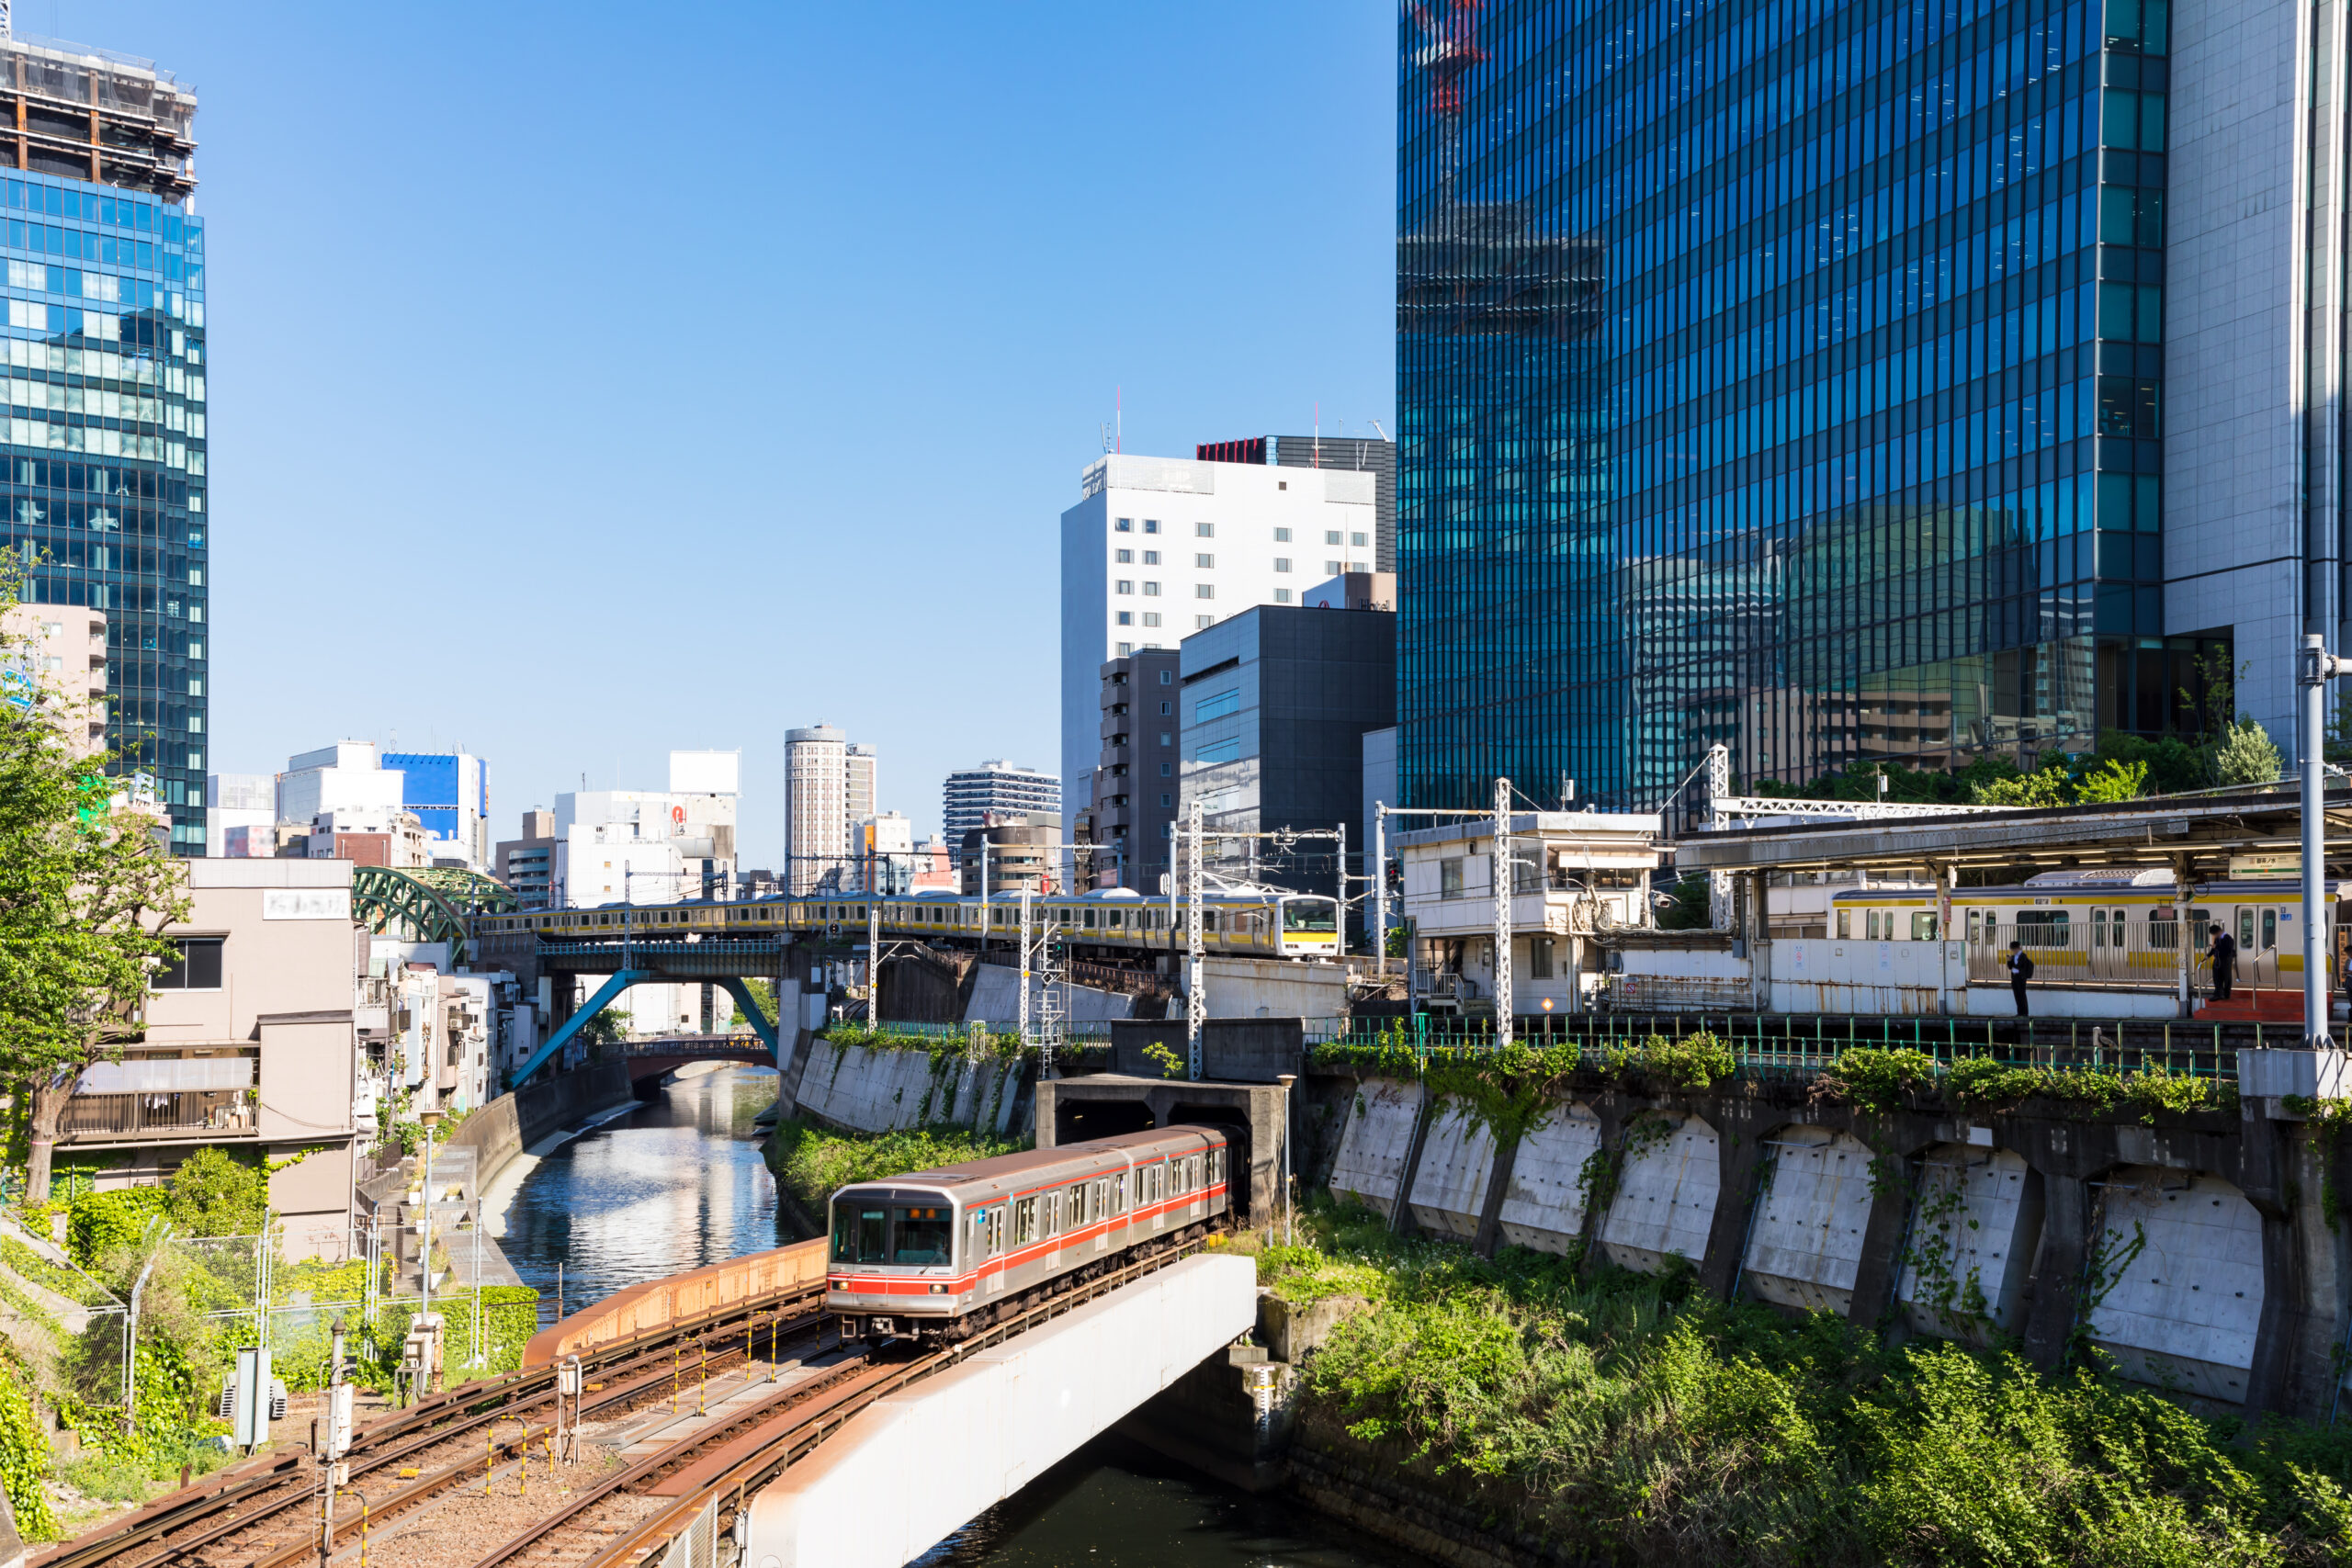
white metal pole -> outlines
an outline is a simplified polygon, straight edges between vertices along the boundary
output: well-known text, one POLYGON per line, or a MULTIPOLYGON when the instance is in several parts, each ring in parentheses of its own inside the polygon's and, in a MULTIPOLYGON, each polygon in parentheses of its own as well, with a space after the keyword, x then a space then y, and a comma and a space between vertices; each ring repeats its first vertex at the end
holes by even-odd
POLYGON ((1018 1039, 1024 1049, 1031 1045, 1031 951, 1030 935, 1031 904, 1029 888, 1024 879, 1019 892, 1018 970, 1020 990, 1018 1005, 1018 1039))
POLYGON ((1372 934, 1376 974, 1385 981, 1386 975, 1387 914, 1387 894, 1385 875, 1385 820, 1390 809, 1384 801, 1375 801, 1374 863, 1370 868, 1374 878, 1375 908, 1374 929, 1372 934))
POLYGON ((1346 824, 1343 819, 1338 826, 1338 848, 1335 862, 1335 887, 1337 902, 1336 925, 1336 954, 1343 961, 1346 955, 1346 923, 1349 901, 1346 864, 1347 852, 1346 824))
POLYGON ((1495 781, 1492 859, 1494 885, 1494 975, 1495 1039, 1498 1049, 1510 1045, 1512 1040, 1512 936, 1511 906, 1514 868, 1510 845, 1510 786, 1507 778, 1499 777, 1495 781))
POLYGON ((2305 1047, 2333 1050, 2325 932, 2326 886, 2324 852, 2324 742, 2326 682, 2340 662, 2328 656, 2320 634, 2305 636, 2301 676, 2302 714, 2301 836, 2305 1047))
POLYGON ((1187 986, 1188 1077, 1197 1081, 1203 1077, 1203 1034, 1205 1022, 1204 921, 1203 815, 1201 799, 1196 794, 1189 807, 1187 831, 1187 986))

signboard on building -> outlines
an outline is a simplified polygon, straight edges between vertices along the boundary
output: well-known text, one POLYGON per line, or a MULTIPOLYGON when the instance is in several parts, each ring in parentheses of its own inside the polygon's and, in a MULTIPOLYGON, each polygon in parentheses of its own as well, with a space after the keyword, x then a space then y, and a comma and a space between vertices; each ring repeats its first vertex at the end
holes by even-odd
POLYGON ((268 889, 263 892, 263 919, 335 919, 349 920, 351 917, 350 890, 346 887, 268 889))

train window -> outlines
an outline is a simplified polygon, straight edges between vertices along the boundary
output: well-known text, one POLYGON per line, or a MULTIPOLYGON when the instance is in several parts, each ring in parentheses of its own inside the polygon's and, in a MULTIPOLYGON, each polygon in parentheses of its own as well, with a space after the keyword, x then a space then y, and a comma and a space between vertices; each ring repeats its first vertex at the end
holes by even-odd
POLYGON ((1015 1246, 1024 1245, 1038 1239, 1038 1201, 1034 1197, 1014 1201, 1013 1241, 1015 1246))
POLYGON ((1123 1171, 1116 1174, 1113 1179, 1113 1214, 1123 1214, 1129 1210, 1129 1173, 1123 1171))
POLYGON ((1850 911, 1843 908, 1837 911, 1836 919, 1836 935, 1838 940, 1850 939, 1850 911))
POLYGON ((1059 1235, 1062 1229, 1063 1193, 1056 1191, 1045 1195, 1042 1207, 1043 1216, 1043 1235, 1047 1238, 1059 1235))
POLYGON ((2063 909, 2026 909, 2018 911, 2016 927, 2016 937, 2026 948, 2062 949, 2070 947, 2070 911, 2063 909))
POLYGON ((1937 917, 1933 911, 1914 912, 1912 919, 1911 940, 1925 941, 1938 940, 1937 917))
POLYGON ((1103 1179, 1093 1181, 1091 1207, 1091 1218, 1093 1223, 1099 1223, 1107 1217, 1108 1211, 1107 1204, 1109 1183, 1103 1179))
POLYGON ((2261 913, 2261 948, 2265 951, 2275 949, 2278 945, 2278 911, 2274 908, 2264 908, 2261 913))
POLYGON ((952 1242, 952 1209, 940 1206, 901 1206, 896 1210, 891 1262, 907 1266, 945 1265, 951 1261, 952 1242))
POLYGON ((2177 949, 2178 944, 2178 927, 2177 909, 2171 908, 2150 908, 2148 919, 2148 942, 2150 947, 2170 950, 2177 949))
POLYGON ((1972 908, 1966 912, 1966 940, 1973 944, 1984 941, 1984 911, 1972 908))
POLYGON ((1226 1177, 1226 1149, 1221 1146, 1213 1152, 1211 1158, 1212 1162, 1212 1181, 1222 1182, 1226 1177))
POLYGON ((888 1211, 880 1206, 865 1207, 853 1203, 835 1205, 833 1254, 835 1261, 846 1263, 880 1263, 886 1260, 888 1211))

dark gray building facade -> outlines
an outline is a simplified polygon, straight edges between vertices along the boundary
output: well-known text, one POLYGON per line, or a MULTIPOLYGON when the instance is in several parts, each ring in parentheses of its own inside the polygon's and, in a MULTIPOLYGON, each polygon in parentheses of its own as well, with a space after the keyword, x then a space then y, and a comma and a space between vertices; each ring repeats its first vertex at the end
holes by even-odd
POLYGON ((1147 649, 1133 655, 1106 661, 1101 667, 1101 756, 1093 773, 1091 807, 1077 815, 1075 840, 1101 845, 1113 852, 1095 858, 1093 886, 1125 886, 1150 896, 1159 891, 1161 876, 1170 869, 1169 845, 1180 784, 1178 649, 1147 649))
MULTIPOLYGON (((1352 840, 1361 813, 1363 735, 1396 723, 1396 613, 1381 610, 1259 605, 1188 637, 1180 648, 1181 788, 1176 804, 1181 815, 1196 796, 1202 802, 1204 828, 1234 832, 1348 829, 1352 840)), ((1206 852, 1217 874, 1323 893, 1333 887, 1333 844, 1316 840, 1289 852, 1261 842, 1213 845, 1206 852)), ((1360 857, 1363 845, 1350 842, 1351 857, 1360 857)))

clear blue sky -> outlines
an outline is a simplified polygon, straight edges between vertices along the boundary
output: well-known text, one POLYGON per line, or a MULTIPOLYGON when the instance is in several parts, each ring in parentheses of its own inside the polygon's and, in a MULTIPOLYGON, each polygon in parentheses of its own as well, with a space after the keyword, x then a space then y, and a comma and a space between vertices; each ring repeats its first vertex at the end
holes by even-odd
POLYGON ((1126 450, 1189 454, 1195 441, 1278 432, 1392 425, 1395 12, 1360 0, 1129 5, 254 6, 17 0, 17 29, 152 56, 199 91, 198 209, 208 220, 214 599, 212 769, 274 772, 289 754, 344 736, 470 750, 490 760, 494 828, 575 786, 661 788, 669 748, 742 748, 744 859, 772 864, 780 845, 782 731, 821 719, 880 747, 883 804, 935 829, 942 773, 994 755, 1054 766, 1057 522, 1124 386, 1126 450))

